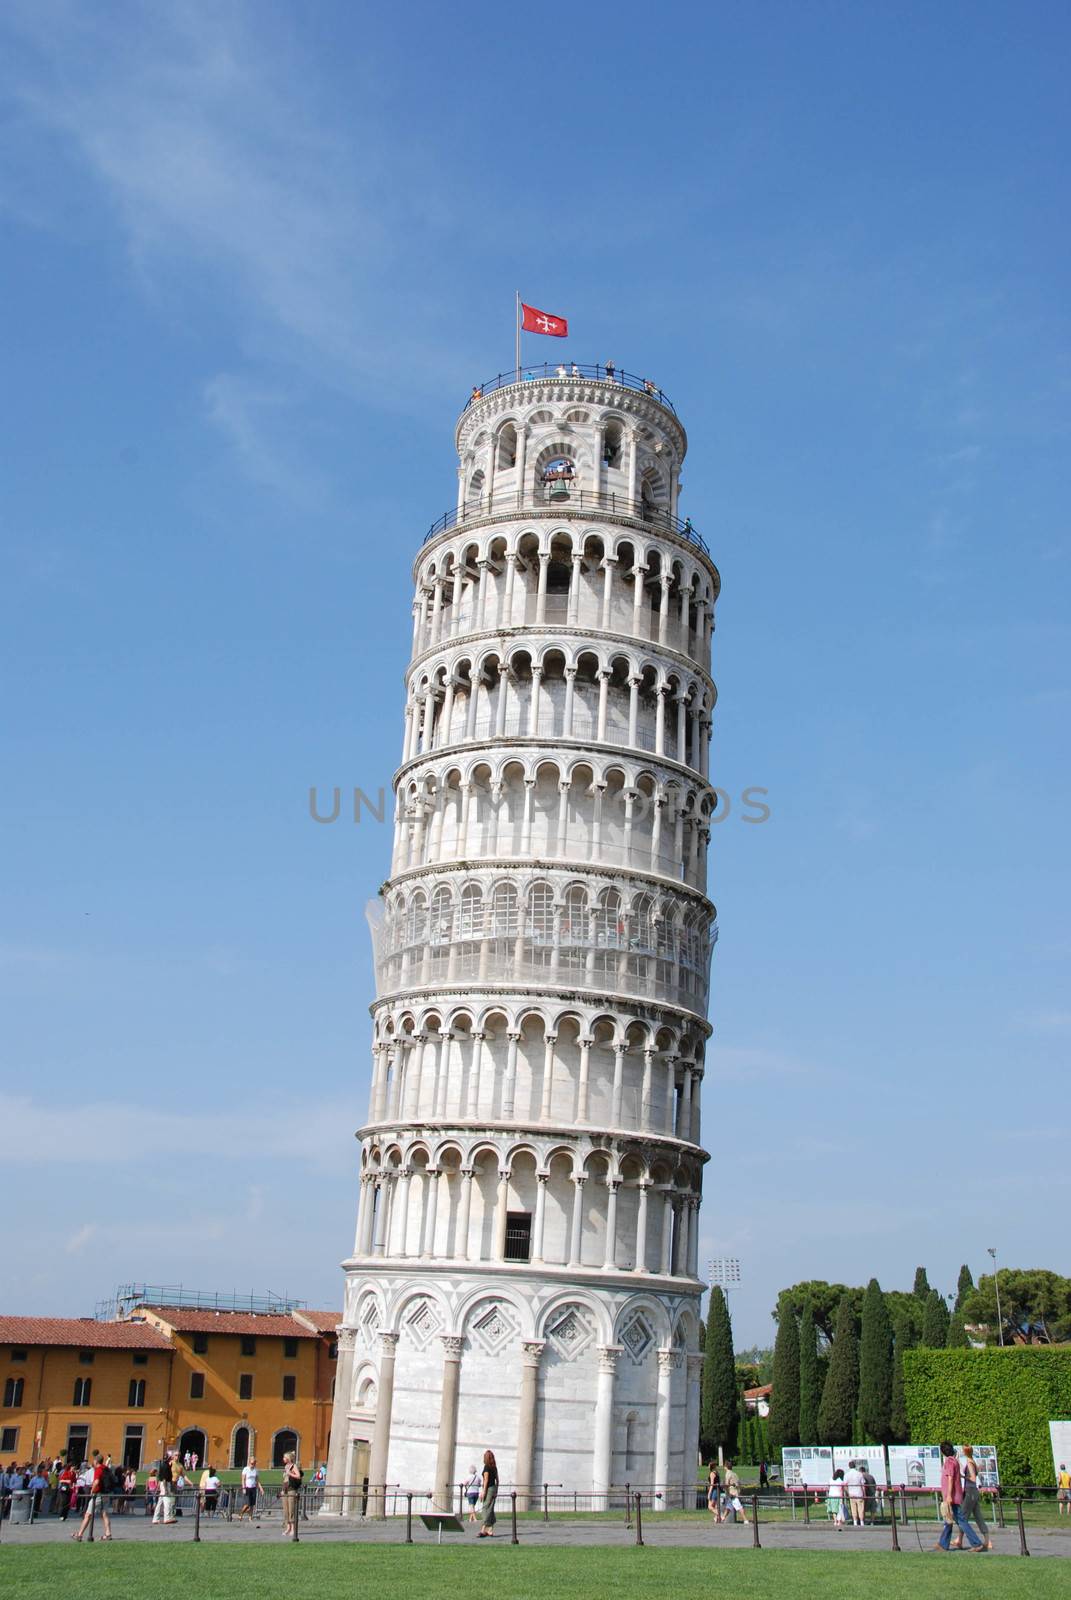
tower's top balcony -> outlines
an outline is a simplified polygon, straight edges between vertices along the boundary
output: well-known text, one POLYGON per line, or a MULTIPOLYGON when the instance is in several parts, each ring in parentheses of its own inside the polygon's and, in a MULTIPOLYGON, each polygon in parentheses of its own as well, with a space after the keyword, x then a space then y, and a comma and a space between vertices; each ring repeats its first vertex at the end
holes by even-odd
POLYGON ((527 364, 473 386, 457 424, 456 443, 460 454, 480 427, 511 411, 523 412, 556 401, 574 405, 586 404, 640 419, 646 417, 668 436, 678 460, 683 460, 687 445, 686 433, 668 396, 651 378, 634 374, 610 364, 561 363, 527 364))

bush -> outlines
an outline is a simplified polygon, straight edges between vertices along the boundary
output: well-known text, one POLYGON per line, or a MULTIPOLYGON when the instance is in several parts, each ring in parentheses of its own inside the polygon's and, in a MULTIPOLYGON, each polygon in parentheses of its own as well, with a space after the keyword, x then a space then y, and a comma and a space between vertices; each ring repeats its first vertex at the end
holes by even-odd
POLYGON ((911 1440, 936 1444, 946 1438, 956 1443, 992 1444, 997 1448, 1002 1484, 1054 1482, 1049 1419, 1071 1415, 1071 1347, 1017 1347, 962 1350, 913 1349, 903 1352, 904 1385, 911 1440))

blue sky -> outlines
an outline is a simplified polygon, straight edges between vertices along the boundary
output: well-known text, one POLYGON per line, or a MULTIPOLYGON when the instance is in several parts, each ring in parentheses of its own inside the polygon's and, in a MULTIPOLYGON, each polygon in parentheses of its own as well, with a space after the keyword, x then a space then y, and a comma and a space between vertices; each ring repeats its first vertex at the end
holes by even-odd
POLYGON ((511 363, 513 291, 572 320, 566 356, 649 372, 673 398, 691 436, 682 502, 721 566, 713 772, 733 798, 749 783, 769 789, 770 822, 749 828, 735 806, 713 839, 711 888, 721 915, 704 1111, 709 1164, 700 1255, 738 1254, 745 1282, 733 1300, 738 1344, 767 1339, 777 1287, 805 1276, 906 1286, 920 1260, 943 1289, 994 1244, 1007 1264, 1066 1266, 1069 1205, 1068 656, 1068 10, 1056 4, 597 5, 511 23, 499 6, 6 4, 0 18, 3 109, 3 711, 0 1154, 9 1204, 0 1278, 6 1310, 79 1314, 126 1279, 283 1291, 333 1305, 355 1214, 352 1131, 366 1112, 371 961, 362 907, 388 871, 389 829, 309 821, 308 786, 388 787, 399 751, 413 552, 455 492, 452 425, 469 387, 511 363))

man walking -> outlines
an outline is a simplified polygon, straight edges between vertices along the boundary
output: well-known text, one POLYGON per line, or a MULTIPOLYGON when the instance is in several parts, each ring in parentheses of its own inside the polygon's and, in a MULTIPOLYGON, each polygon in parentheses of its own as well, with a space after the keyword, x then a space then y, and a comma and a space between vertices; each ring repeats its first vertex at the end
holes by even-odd
POLYGON ((944 1523, 938 1544, 932 1548, 948 1552, 954 1527, 958 1527, 962 1536, 966 1539, 971 1553, 984 1551, 986 1547, 970 1525, 962 1511, 963 1491, 961 1473, 954 1446, 951 1442, 945 1441, 940 1444, 940 1451, 943 1458, 941 1481, 942 1513, 944 1523))

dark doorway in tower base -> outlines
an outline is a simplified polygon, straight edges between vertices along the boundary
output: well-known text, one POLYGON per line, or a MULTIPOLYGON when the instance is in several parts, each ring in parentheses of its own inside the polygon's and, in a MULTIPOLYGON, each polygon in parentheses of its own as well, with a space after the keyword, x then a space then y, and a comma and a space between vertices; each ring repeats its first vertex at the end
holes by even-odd
POLYGON ((528 1262, 530 1259, 532 1218, 530 1213, 507 1213, 506 1228, 505 1259, 509 1261, 528 1262))

